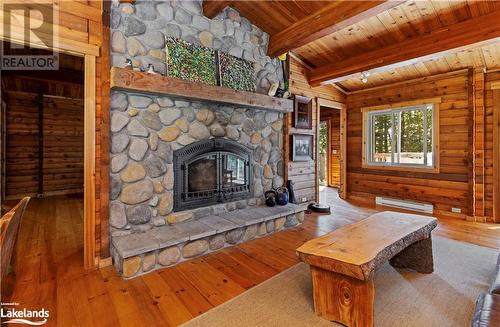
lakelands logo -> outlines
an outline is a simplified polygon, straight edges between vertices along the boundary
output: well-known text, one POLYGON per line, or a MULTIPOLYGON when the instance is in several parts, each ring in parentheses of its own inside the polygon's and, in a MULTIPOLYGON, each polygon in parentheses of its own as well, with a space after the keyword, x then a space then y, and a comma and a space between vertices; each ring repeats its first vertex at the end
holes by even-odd
POLYGON ((2 324, 25 324, 34 326, 38 326, 46 324, 48 320, 49 316, 49 311, 42 308, 41 310, 29 310, 25 308, 18 310, 14 308, 6 308, 6 306, 18 306, 20 303, 1 303, 2 307, 0 309, 0 319, 2 322, 2 324))
POLYGON ((8 42, 0 43, 0 70, 57 70, 59 61, 57 53, 52 51, 58 47, 58 11, 54 9, 54 4, 52 0, 38 0, 34 3, 24 1, 2 0, 0 3, 0 9, 3 13, 2 31, 0 31, 8 42))

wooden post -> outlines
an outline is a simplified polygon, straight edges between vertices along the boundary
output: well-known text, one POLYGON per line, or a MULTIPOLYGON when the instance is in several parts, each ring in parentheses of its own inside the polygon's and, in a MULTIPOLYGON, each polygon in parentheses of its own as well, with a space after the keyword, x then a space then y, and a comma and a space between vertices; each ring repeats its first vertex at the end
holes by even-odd
POLYGON ((469 112, 468 119, 469 117, 468 126, 468 185, 468 211, 467 215, 473 219, 475 202, 474 201, 474 173, 475 171, 474 166, 475 162, 474 157, 474 120, 475 116, 474 103, 474 94, 475 96, 474 87, 474 71, 471 67, 468 71, 468 104, 469 112))
POLYGON ((327 118, 329 119, 326 119, 327 129, 327 137, 326 161, 325 165, 326 169, 326 180, 327 186, 333 186, 332 175, 332 169, 331 164, 332 166, 331 149, 332 144, 331 137, 331 128, 332 124, 331 122, 331 118, 327 118))
POLYGON ((498 89, 493 89, 493 218, 494 222, 500 222, 500 129, 500 84, 498 89))
POLYGON ((312 100, 315 101, 316 115, 315 136, 315 142, 314 140, 315 146, 315 198, 315 202, 319 203, 320 202, 319 195, 319 163, 320 157, 319 153, 320 125, 320 107, 321 107, 319 98, 316 98, 312 100))
POLYGON ((96 91, 95 72, 96 57, 92 55, 85 55, 84 60, 85 69, 84 80, 84 93, 85 97, 84 114, 84 268, 91 269, 96 266, 95 257, 95 121, 96 117, 95 112, 95 95, 96 91))
POLYGON ((484 208, 485 200, 484 188, 485 168, 484 156, 485 148, 485 117, 484 92, 485 87, 484 74, 481 68, 474 71, 473 89, 474 91, 473 99, 474 121, 474 145, 473 149, 474 157, 474 208, 473 215, 476 220, 483 220, 485 212, 484 208))
POLYGON ((346 105, 343 105, 340 112, 340 138, 341 146, 340 153, 341 151, 340 166, 340 188, 339 195, 341 199, 347 199, 347 109, 346 105))
POLYGON ((110 54, 109 43, 110 33, 111 1, 104 1, 102 18, 103 22, 102 27, 102 38, 100 76, 101 119, 99 128, 100 134, 100 160, 99 164, 100 170, 100 206, 99 210, 100 220, 100 259, 109 257, 109 175, 109 167, 110 155, 109 144, 110 108, 110 61, 109 63, 110 54))

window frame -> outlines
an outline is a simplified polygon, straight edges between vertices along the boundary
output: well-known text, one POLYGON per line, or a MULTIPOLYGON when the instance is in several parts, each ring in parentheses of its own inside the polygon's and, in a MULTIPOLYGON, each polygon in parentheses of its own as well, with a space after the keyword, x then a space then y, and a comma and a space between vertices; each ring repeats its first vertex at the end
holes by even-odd
MULTIPOLYGON (((434 173, 439 173, 439 105, 441 102, 441 98, 432 98, 413 101, 368 107, 361 107, 363 124, 362 128, 363 136, 362 142, 363 146, 362 168, 374 169, 408 171, 434 173), (371 160, 373 145, 368 142, 373 142, 372 133, 372 125, 369 120, 373 117, 380 114, 410 111, 424 107, 432 104, 432 138, 433 166, 428 166, 421 164, 389 163, 378 163, 371 160)), ((394 150, 394 142, 395 138, 392 138, 392 147, 394 150)), ((425 142, 424 149, 428 146, 425 142)), ((390 152, 394 155, 394 152, 390 152)))

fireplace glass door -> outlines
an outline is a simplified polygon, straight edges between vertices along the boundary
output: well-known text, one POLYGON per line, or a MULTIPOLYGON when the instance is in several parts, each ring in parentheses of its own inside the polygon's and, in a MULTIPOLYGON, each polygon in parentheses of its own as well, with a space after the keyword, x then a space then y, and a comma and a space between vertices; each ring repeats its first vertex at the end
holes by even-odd
POLYGON ((204 206, 211 204, 232 201, 251 197, 252 193, 251 180, 251 162, 252 154, 250 150, 238 144, 228 140, 213 139, 196 143, 174 152, 174 210, 176 211, 204 206))
POLYGON ((187 168, 188 172, 186 176, 187 180, 186 186, 188 187, 186 196, 190 197, 213 196, 217 191, 217 154, 216 153, 196 158, 190 163, 187 163, 187 168))

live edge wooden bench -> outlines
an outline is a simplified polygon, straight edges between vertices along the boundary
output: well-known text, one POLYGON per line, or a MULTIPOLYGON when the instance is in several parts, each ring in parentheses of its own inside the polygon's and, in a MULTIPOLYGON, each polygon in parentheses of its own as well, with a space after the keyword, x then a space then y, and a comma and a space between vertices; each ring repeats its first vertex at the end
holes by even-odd
POLYGON ((314 307, 316 314, 323 318, 341 323, 347 326, 373 326, 374 316, 374 297, 375 293, 373 279, 375 269, 388 260, 392 266, 412 269, 422 273, 433 273, 433 262, 431 232, 436 226, 438 221, 434 218, 418 215, 385 211, 373 215, 366 219, 340 228, 326 235, 309 241, 297 249, 297 253, 301 260, 310 265, 313 289, 314 307))

